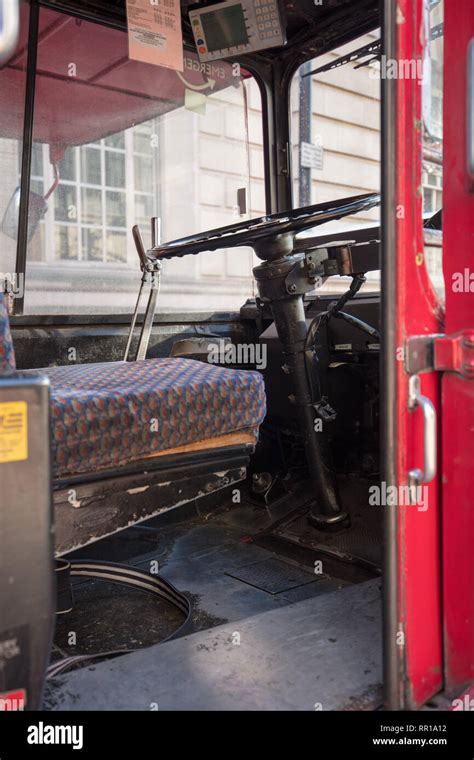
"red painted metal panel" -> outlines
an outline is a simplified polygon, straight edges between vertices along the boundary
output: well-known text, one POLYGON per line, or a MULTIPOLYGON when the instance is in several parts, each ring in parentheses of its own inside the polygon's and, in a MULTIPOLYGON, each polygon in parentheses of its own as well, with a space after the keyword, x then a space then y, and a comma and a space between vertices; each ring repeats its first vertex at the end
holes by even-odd
MULTIPOLYGON (((403 708, 416 708, 442 688, 442 657, 440 573, 439 496, 438 478, 426 486, 426 509, 418 506, 397 506, 398 527, 399 609, 399 630, 404 632, 400 647, 400 673, 403 708)), ((408 336, 440 332, 440 312, 424 265, 422 217, 422 88, 418 77, 398 76, 397 85, 397 280, 398 347, 405 346, 408 336)), ((399 485, 406 485, 409 469, 423 465, 423 422, 421 409, 408 412, 408 377, 404 361, 399 361, 397 383, 398 452, 397 471, 399 485)), ((399 0, 398 5, 397 61, 422 61, 424 43, 423 0, 399 0)), ((421 375, 421 391, 434 403, 439 416, 439 380, 435 372, 421 375)))
MULTIPOLYGON (((474 680, 474 561, 474 380, 451 373, 444 373, 442 381, 443 418, 442 422, 443 574, 443 595, 445 638, 445 668, 446 688, 454 692, 465 683, 474 680)), ((474 328, 474 293, 468 288, 453 287, 453 276, 468 270, 474 274, 474 188, 469 186, 466 164, 466 132, 467 50, 469 41, 474 38, 474 3, 470 0, 458 0, 446 3, 445 16, 444 156, 443 265, 446 287, 446 335, 474 328)))

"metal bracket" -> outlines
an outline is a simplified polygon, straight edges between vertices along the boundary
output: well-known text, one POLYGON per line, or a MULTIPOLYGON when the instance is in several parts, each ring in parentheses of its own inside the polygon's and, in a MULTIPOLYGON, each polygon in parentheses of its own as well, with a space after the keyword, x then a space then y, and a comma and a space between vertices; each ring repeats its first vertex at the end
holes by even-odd
POLYGON ((320 246, 308 248, 306 252, 307 263, 313 261, 320 271, 321 276, 339 275, 344 276, 351 276, 380 268, 380 244, 377 240, 358 243, 354 240, 334 240, 320 246))
POLYGON ((285 287, 288 294, 295 295, 303 295, 315 288, 316 282, 319 276, 313 267, 309 267, 304 257, 301 257, 295 264, 289 272, 285 280, 285 287))
POLYGON ((416 487, 433 480, 436 474, 437 454, 437 433, 436 410, 431 400, 421 393, 420 374, 431 371, 446 372, 453 372, 468 380, 474 380, 474 330, 470 329, 449 336, 438 334, 408 337, 406 344, 405 361, 406 370, 410 374, 408 392, 408 407, 411 412, 418 408, 422 409, 424 424, 424 461, 423 468, 412 468, 408 474, 408 483, 410 487, 416 487))
POLYGON ((376 269, 379 265, 380 244, 377 240, 358 244, 353 240, 335 240, 322 245, 309 247, 304 251, 304 257, 300 258, 288 274, 285 282, 287 292, 293 295, 305 294, 324 281, 328 277, 336 275, 345 276, 352 276, 376 269))
POLYGON ((405 349, 405 366, 406 370, 409 375, 416 375, 425 372, 434 371, 434 341, 441 335, 429 334, 431 335, 411 336, 407 339, 405 349))
POLYGON ((474 330, 470 329, 450 336, 438 336, 434 344, 434 361, 435 369, 439 371, 454 372, 460 375, 465 379, 470 380, 474 380, 474 330))
POLYGON ((448 372, 454 372, 466 379, 474 379, 474 329, 468 329, 452 335, 435 334, 409 337, 406 343, 405 364, 408 374, 413 375, 431 371, 448 372))

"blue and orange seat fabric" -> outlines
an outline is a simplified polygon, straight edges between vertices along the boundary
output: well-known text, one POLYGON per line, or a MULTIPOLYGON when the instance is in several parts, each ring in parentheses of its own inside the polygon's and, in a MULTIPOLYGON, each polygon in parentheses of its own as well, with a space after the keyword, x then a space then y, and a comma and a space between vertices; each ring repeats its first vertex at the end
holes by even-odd
MULTIPOLYGON (((51 391, 51 415, 54 477, 59 480, 74 475, 118 468, 152 456, 203 442, 203 449, 211 442, 210 448, 216 447, 216 439, 222 439, 222 445, 236 434, 247 434, 247 442, 256 440, 266 409, 263 377, 258 372, 223 368, 189 359, 164 358, 133 362, 117 362, 61 366, 22 371, 22 375, 41 374, 49 379, 51 391)), ((15 371, 15 358, 7 311, 3 297, 0 292, 0 374, 6 375, 15 371)))

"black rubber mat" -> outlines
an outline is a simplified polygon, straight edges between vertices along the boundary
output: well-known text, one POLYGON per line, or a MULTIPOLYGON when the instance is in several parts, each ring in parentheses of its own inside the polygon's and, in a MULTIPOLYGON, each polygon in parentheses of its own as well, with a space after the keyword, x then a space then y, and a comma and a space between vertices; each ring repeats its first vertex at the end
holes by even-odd
POLYGON ((343 561, 359 563, 373 569, 380 570, 382 562, 383 540, 383 508, 370 505, 368 499, 368 490, 371 484, 369 481, 354 483, 348 477, 340 486, 342 503, 350 518, 350 526, 338 532, 327 532, 317 530, 309 524, 307 514, 289 520, 275 529, 275 535, 302 546, 318 551, 329 553, 343 561))
POLYGON ((327 552, 344 561, 360 563, 374 569, 380 569, 382 558, 382 530, 365 526, 355 526, 346 531, 342 531, 338 533, 327 533, 316 530, 308 524, 307 517, 303 516, 290 525, 277 530, 276 534, 285 539, 319 552, 327 552))

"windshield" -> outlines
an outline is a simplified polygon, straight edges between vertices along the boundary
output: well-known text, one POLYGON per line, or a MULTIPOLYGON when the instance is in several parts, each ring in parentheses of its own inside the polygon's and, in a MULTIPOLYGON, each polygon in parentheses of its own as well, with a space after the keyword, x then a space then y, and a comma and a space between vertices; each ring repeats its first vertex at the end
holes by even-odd
MULTIPOLYGON (((162 242, 265 213, 260 92, 250 74, 228 60, 201 65, 194 51, 184 50, 184 72, 128 59, 127 32, 43 8, 40 12, 30 185, 28 246, 26 270, 25 313, 95 313, 132 311, 139 283, 138 259, 130 230, 138 222, 146 245, 150 245, 150 216, 160 219, 162 242)), ((159 310, 237 309, 252 292, 252 253, 247 249, 229 254, 225 251, 165 263, 159 310)), ((14 178, 10 193, 20 183, 22 118, 12 120, 10 98, 21 69, 26 66, 26 19, 23 19, 23 45, 0 73, 0 158, 3 174, 14 178)), ((9 225, 2 225, 2 238, 8 238, 9 225)), ((1 212, 5 213, 10 195, 6 195, 1 212)), ((25 96, 18 91, 18 111, 25 96)))

